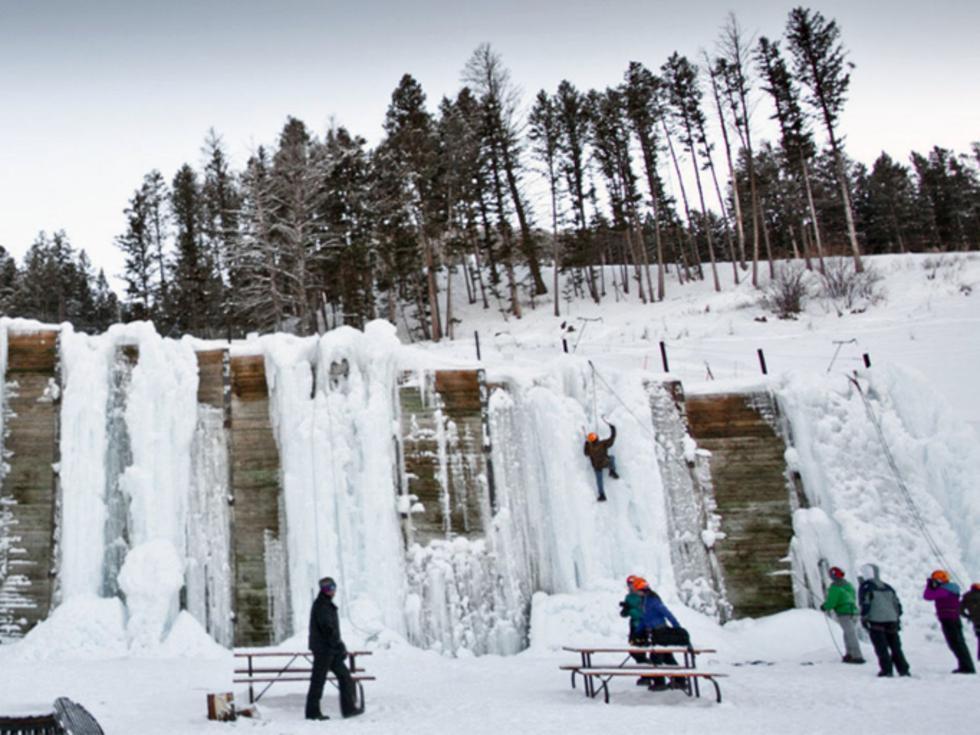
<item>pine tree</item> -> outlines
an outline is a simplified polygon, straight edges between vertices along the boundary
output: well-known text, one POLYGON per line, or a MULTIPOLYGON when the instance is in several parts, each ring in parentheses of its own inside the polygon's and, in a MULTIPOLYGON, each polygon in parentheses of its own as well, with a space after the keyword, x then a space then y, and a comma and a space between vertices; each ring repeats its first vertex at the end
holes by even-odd
POLYGON ((151 226, 143 187, 135 191, 124 213, 127 219, 127 231, 116 238, 116 244, 124 252, 124 278, 127 285, 126 292, 130 315, 135 318, 151 318, 155 307, 153 275, 155 271, 155 262, 152 246, 151 226))
POLYGON ((721 288, 716 262, 712 230, 707 221, 708 216, 701 179, 701 170, 698 160, 699 152, 706 160, 710 160, 710 149, 705 130, 706 122, 701 106, 702 93, 697 80, 699 70, 684 57, 675 52, 663 67, 663 75, 672 109, 680 126, 680 142, 687 150, 690 156, 699 198, 702 227, 705 233, 715 292, 719 292, 721 288))
MULTIPOLYGON (((772 97, 775 109, 774 117, 780 125, 782 151, 787 160, 796 171, 806 198, 806 206, 809 212, 821 272, 825 273, 825 266, 821 232, 810 181, 809 162, 815 154, 815 146, 805 117, 800 106, 798 90, 780 52, 779 45, 762 36, 757 47, 756 58, 765 82, 764 90, 772 97)), ((803 251, 809 266, 810 262, 808 251, 803 251)))
POLYGON ((661 80, 637 62, 630 62, 625 77, 625 112, 640 146, 651 207, 655 238, 658 276, 657 283, 656 299, 662 301, 665 296, 665 267, 662 228, 663 213, 669 204, 658 169, 658 141, 657 124, 662 114, 660 99, 661 80))
MULTIPOLYGON (((749 185, 752 211, 751 218, 753 236, 753 254, 752 283, 754 287, 759 288, 758 266, 760 243, 760 228, 762 218, 754 168, 755 163, 752 139, 750 92, 751 84, 749 61, 751 39, 747 39, 734 13, 730 13, 723 28, 719 44, 721 53, 720 62, 716 66, 723 84, 722 91, 733 117, 735 128, 744 151, 743 156, 748 163, 749 185)), ((774 267, 770 252, 769 257, 770 278, 774 275, 774 267)))
MULTIPOLYGON (((241 207, 241 199, 220 136, 211 128, 205 139, 203 151, 205 163, 202 190, 202 225, 206 250, 209 259, 213 264, 218 280, 215 286, 220 288, 220 321, 226 333, 233 329, 230 284, 230 263, 238 247, 239 229, 239 214, 241 207)), ((213 331, 218 328, 218 322, 210 325, 213 331)))
POLYGON ((14 259, 3 246, 0 246, 0 313, 9 314, 12 312, 14 295, 18 280, 18 271, 16 263, 14 259))
POLYGON ((388 155, 385 160, 401 183, 403 204, 407 208, 414 223, 424 269, 427 292, 428 321, 420 308, 419 320, 423 323, 423 333, 435 341, 442 339, 442 329, 438 293, 437 271, 439 266, 438 250, 446 223, 439 217, 438 152, 434 119, 425 107, 426 97, 419 83, 411 75, 405 74, 392 94, 384 125, 386 136, 385 144, 388 155))
POLYGON ((559 150, 559 165, 566 182, 566 188, 572 199, 572 209, 577 233, 574 245, 586 268, 588 288, 594 301, 599 304, 600 296, 593 267, 594 259, 589 234, 589 221, 586 211, 586 202, 591 193, 585 183, 588 175, 587 148, 593 138, 588 101, 570 82, 563 80, 557 88, 557 114, 560 127, 559 150))
POLYGON ((157 279, 152 288, 153 298, 153 308, 149 315, 158 321, 162 321, 166 329, 171 303, 169 277, 172 266, 170 255, 167 249, 169 233, 169 222, 167 214, 167 206, 169 195, 164 177, 157 169, 145 175, 141 190, 146 219, 150 257, 152 264, 152 272, 157 279))
MULTIPOLYGON (((518 118, 519 92, 513 84, 500 56, 487 44, 480 44, 464 67, 463 78, 478 95, 484 108, 486 136, 490 155, 506 184, 513 209, 519 223, 521 250, 527 263, 532 281, 532 295, 542 295, 548 292, 541 274, 536 245, 533 236, 530 210, 522 190, 522 170, 521 155, 522 127, 518 118)), ((514 316, 520 316, 518 307, 514 316)))
POLYGON ((529 139, 532 144, 533 153, 544 166, 546 178, 549 186, 552 220, 553 258, 554 278, 553 284, 554 304, 554 316, 560 316, 559 292, 558 282, 560 263, 559 236, 558 227, 559 218, 558 199, 559 171, 558 166, 559 144, 561 132, 555 101, 544 90, 540 90, 529 115, 529 139))
POLYGON ((846 59, 846 53, 840 41, 840 31, 835 21, 825 19, 822 13, 799 7, 790 12, 787 27, 787 36, 794 58, 797 77, 811 92, 807 100, 820 116, 827 133, 835 161, 847 226, 847 231, 857 273, 863 272, 863 266, 856 230, 847 174, 842 153, 842 142, 836 129, 845 101, 850 82, 850 69, 854 67, 846 59))
POLYGON ((222 285, 211 253, 205 244, 203 199, 196 172, 185 163, 178 171, 173 180, 170 197, 170 208, 174 230, 176 250, 173 275, 172 320, 177 334, 189 333, 200 336, 214 336, 222 322, 222 285))

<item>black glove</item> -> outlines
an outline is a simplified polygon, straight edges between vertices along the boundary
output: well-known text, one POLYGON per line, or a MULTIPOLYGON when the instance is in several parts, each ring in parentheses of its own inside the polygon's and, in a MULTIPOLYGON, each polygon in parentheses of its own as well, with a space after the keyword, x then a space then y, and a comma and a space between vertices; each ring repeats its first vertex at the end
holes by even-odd
POLYGON ((621 610, 620 613, 621 617, 629 617, 629 605, 624 601, 619 602, 621 610))
POLYGON ((937 589, 940 585, 938 581, 930 577, 927 580, 927 587, 931 589, 937 589))

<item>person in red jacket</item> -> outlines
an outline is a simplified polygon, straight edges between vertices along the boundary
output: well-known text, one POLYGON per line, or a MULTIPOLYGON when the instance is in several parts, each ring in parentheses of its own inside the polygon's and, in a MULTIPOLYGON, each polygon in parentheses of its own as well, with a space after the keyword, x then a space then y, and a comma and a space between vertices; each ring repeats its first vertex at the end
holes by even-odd
POLYGON ((935 603, 936 613, 948 646, 958 660, 958 667, 952 673, 965 674, 975 674, 975 669, 964 639, 960 614, 960 587, 951 581, 948 572, 944 570, 935 570, 927 580, 923 598, 935 603))

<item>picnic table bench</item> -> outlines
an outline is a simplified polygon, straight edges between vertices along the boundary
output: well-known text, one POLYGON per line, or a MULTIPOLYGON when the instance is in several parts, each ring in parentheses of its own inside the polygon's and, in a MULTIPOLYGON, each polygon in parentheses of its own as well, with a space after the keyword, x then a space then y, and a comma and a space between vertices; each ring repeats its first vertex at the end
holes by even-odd
POLYGON ((710 681, 714 688, 717 702, 721 703, 721 692, 717 679, 726 675, 696 670, 697 655, 716 652, 716 649, 660 646, 636 647, 566 647, 562 650, 578 653, 581 658, 581 664, 561 665, 559 669, 571 672, 571 686, 576 689, 575 676, 582 676, 585 695, 595 699, 600 691, 604 694, 604 702, 609 703, 609 682, 617 677, 635 677, 643 679, 655 679, 667 678, 684 681, 683 690, 690 696, 700 697, 700 680, 710 681), (630 663, 633 654, 668 654, 682 654, 684 665, 630 663), (618 664, 594 664, 593 654, 626 654, 618 664))
MULTIPOLYGON (((233 684, 248 684, 249 703, 256 703, 273 684, 280 682, 309 682, 312 672, 313 654, 308 651, 295 652, 243 651, 235 651, 234 658, 247 660, 247 664, 236 661, 233 684), (258 684, 266 684, 256 696, 254 690, 258 684)), ((357 689, 358 706, 363 707, 365 702, 364 690, 362 682, 376 680, 374 676, 366 674, 364 668, 358 665, 357 657, 370 656, 371 651, 347 651, 348 667, 357 689)), ((327 679, 333 686, 337 686, 336 677, 328 671, 327 679)))

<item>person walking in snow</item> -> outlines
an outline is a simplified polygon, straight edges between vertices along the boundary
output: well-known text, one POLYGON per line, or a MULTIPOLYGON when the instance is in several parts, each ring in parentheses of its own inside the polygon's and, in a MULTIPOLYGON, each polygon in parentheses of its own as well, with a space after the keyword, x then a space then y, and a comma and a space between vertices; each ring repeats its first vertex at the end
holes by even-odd
POLYGON ((821 606, 821 610, 834 613, 837 621, 842 628, 846 654, 842 658, 843 663, 858 664, 866 663, 858 641, 856 623, 858 612, 854 587, 844 579, 846 573, 840 568, 835 566, 828 569, 832 581, 827 591, 825 602, 821 606))
POLYGON ((975 634, 978 640, 978 651, 977 656, 980 661, 980 583, 974 583, 969 591, 963 595, 960 604, 960 611, 962 616, 972 621, 975 634))
POLYGON ((960 587, 951 581, 948 572, 944 570, 935 570, 927 580, 923 596, 924 599, 935 603, 936 614, 941 626, 947 644, 957 659, 959 665, 952 673, 967 674, 975 674, 975 669, 964 639, 960 614, 960 587))
POLYGON ((899 676, 910 676, 910 669, 902 650, 899 632, 901 627, 900 620, 903 611, 900 601, 894 589, 880 579, 878 566, 874 564, 865 564, 860 571, 861 582, 858 590, 862 626, 868 631, 879 663, 879 677, 893 677, 893 670, 897 670, 899 676))
POLYGON ((355 697, 355 686, 345 662, 347 651, 340 635, 338 610, 333 601, 337 586, 333 578, 327 577, 320 580, 320 591, 311 608, 308 645, 314 659, 305 709, 305 718, 312 720, 330 719, 322 713, 320 703, 328 670, 334 674, 338 683, 341 713, 344 718, 354 717, 363 713, 363 708, 357 708, 355 697))
POLYGON ((616 436, 616 427, 607 421, 612 434, 607 438, 600 441, 596 432, 590 432, 585 441, 583 453, 589 457, 595 474, 598 491, 598 501, 603 502, 607 500, 604 490, 603 470, 608 468, 610 478, 615 479, 619 477, 616 471, 614 455, 609 454, 609 450, 614 443, 616 436))

